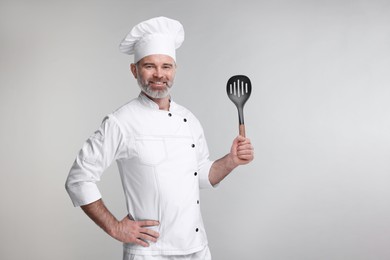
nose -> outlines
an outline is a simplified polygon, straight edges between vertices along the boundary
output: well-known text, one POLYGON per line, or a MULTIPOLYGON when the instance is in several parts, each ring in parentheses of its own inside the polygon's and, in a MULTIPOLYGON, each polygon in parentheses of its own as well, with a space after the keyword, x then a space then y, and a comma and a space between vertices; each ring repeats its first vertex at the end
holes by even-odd
POLYGON ((163 77, 163 73, 162 69, 157 67, 154 72, 154 75, 153 76, 157 78, 162 78, 163 77))

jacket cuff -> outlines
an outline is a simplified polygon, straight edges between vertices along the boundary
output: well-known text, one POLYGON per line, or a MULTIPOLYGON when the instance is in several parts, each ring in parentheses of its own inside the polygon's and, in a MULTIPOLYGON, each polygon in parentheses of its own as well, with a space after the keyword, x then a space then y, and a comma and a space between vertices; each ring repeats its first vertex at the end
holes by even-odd
POLYGON ((74 206, 76 207, 86 205, 98 200, 102 197, 100 192, 98 189, 96 184, 92 182, 83 182, 85 183, 70 186, 66 186, 66 189, 71 199, 74 206))
MULTIPOLYGON (((199 171, 199 187, 200 189, 213 188, 209 180, 209 175, 210 169, 214 161, 207 161, 199 171)), ((214 187, 216 187, 215 185, 214 187)))

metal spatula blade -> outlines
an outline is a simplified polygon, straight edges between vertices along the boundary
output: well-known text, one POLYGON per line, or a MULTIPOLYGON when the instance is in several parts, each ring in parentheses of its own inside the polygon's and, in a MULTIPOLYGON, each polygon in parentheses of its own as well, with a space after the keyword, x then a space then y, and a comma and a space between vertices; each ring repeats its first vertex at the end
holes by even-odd
POLYGON ((239 134, 245 137, 244 112, 243 114, 244 105, 249 98, 251 93, 251 81, 247 76, 243 75, 235 75, 230 78, 227 83, 227 89, 226 87, 227 94, 230 99, 236 106, 238 111, 239 121, 239 134))

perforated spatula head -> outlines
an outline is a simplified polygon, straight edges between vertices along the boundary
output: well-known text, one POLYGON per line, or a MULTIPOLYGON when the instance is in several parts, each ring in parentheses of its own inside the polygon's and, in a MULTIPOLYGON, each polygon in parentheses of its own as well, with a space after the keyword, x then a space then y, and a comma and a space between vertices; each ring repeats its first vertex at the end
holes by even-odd
POLYGON ((251 93, 252 88, 250 79, 244 75, 235 75, 230 78, 227 83, 227 94, 230 99, 236 106, 238 110, 239 120, 239 134, 245 137, 245 133, 244 116, 243 109, 246 102, 249 98, 251 93))

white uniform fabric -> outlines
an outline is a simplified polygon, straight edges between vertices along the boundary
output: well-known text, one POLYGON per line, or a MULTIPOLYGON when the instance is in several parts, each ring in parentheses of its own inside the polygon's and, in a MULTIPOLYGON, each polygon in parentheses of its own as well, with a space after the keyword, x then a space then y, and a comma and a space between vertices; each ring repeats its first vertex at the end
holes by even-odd
POLYGON ((208 173, 213 162, 208 159, 209 153, 202 127, 193 114, 185 108, 171 101, 170 106, 170 111, 159 110, 158 105, 141 93, 138 98, 134 99, 105 118, 100 128, 88 139, 79 153, 70 171, 66 184, 67 190, 75 206, 85 205, 100 199, 101 195, 96 185, 105 169, 116 159, 124 190, 129 214, 136 220, 158 220, 160 225, 152 228, 161 234, 156 243, 151 242, 149 247, 144 247, 133 244, 124 244, 124 250, 130 254, 145 255, 185 255, 200 251, 207 245, 207 239, 200 211, 199 188, 207 188, 212 187, 208 178, 208 173))
POLYGON ((192 254, 186 255, 163 256, 135 255, 124 252, 123 259, 124 260, 212 260, 211 255, 208 247, 207 245, 204 249, 198 252, 192 254))

